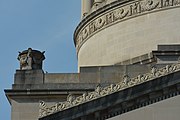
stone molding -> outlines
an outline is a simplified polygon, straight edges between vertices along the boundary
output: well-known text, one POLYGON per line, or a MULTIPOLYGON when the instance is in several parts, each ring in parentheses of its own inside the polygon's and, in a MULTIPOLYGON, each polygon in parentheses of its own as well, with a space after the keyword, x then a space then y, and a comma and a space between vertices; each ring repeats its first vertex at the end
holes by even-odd
POLYGON ((119 22, 121 22, 128 19, 153 12, 159 11, 160 10, 164 10, 172 8, 179 7, 180 5, 180 0, 144 0, 136 1, 132 0, 130 1, 118 1, 114 3, 106 6, 104 8, 100 9, 86 17, 86 19, 82 20, 82 21, 78 26, 75 31, 74 36, 74 42, 78 53, 82 45, 92 36, 103 29, 119 22), (110 8, 107 7, 110 6, 110 8))
POLYGON ((151 71, 152 72, 141 75, 138 75, 138 76, 134 78, 130 78, 128 75, 124 75, 123 81, 116 84, 112 84, 106 87, 101 87, 99 84, 96 88, 95 91, 87 93, 84 93, 82 96, 76 97, 71 94, 67 96, 67 101, 58 103, 50 107, 47 106, 45 102, 42 101, 40 102, 39 115, 40 118, 54 113, 56 112, 65 110, 81 104, 86 103, 90 101, 95 100, 114 93, 130 88, 134 86, 139 85, 146 82, 151 81, 158 78, 180 71, 180 63, 176 63, 178 64, 166 65, 165 67, 158 69, 156 67, 152 67, 151 71))

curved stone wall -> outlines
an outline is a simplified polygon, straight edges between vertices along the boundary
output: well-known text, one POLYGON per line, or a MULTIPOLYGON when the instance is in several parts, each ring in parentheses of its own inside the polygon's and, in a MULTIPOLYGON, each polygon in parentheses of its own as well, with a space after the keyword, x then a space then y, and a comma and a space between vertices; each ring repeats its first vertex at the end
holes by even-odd
POLYGON ((180 43, 180 33, 179 35, 180 27, 180 0, 142 0, 140 1, 128 1, 130 2, 122 1, 117 1, 110 5, 105 6, 94 13, 92 13, 88 16, 80 23, 75 32, 74 37, 78 58, 78 66, 90 66, 111 65, 148 53, 156 49, 157 44, 176 44, 180 43))

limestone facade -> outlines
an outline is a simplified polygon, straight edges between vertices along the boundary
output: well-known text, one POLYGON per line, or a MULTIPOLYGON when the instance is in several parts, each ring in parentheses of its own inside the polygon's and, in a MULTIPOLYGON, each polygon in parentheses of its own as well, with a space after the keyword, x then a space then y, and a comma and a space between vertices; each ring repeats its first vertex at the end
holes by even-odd
POLYGON ((180 17, 180 1, 178 0, 173 1, 159 0, 143 0, 139 1, 131 1, 127 2, 119 1, 113 2, 113 4, 109 4, 105 5, 102 9, 98 9, 87 16, 83 19, 75 31, 74 38, 77 51, 78 61, 78 67, 87 66, 92 66, 113 65, 120 62, 125 61, 144 54, 156 49, 158 44, 178 44, 180 36, 177 32, 180 30, 180 23, 179 25, 180 17))
MULTIPOLYGON (((43 54, 45 52, 40 52, 43 58, 31 60, 36 57, 31 56, 27 50, 19 54, 20 58, 30 58, 30 62, 25 59, 25 65, 20 64, 20 69, 16 70, 14 81, 12 85, 12 89, 6 89, 5 93, 12 107, 12 120, 38 120, 36 119, 48 120, 55 115, 56 119, 68 117, 71 120, 73 115, 75 120, 89 118, 108 119, 116 115, 119 120, 119 114, 123 114, 126 119, 130 118, 132 114, 126 118, 125 113, 146 106, 148 111, 148 105, 167 99, 177 96, 177 99, 170 99, 167 103, 175 103, 169 105, 178 105, 180 87, 180 47, 179 43, 180 33, 179 35, 180 27, 180 0, 141 0, 137 1, 133 0, 82 0, 82 20, 76 29, 74 35, 74 42, 77 50, 79 73, 45 73, 42 69, 42 62, 45 58, 43 54), (156 47, 161 44, 164 45, 156 47), (67 112, 69 114, 63 114, 67 112), (40 118, 44 116, 46 118, 40 118)), ((179 108, 171 110, 170 117, 175 112, 175 120, 180 116, 176 113, 179 108)), ((139 111, 134 114, 139 114, 144 112, 139 111)), ((170 111, 161 111, 165 114, 170 111)), ((166 106, 166 102, 162 106, 166 106)))

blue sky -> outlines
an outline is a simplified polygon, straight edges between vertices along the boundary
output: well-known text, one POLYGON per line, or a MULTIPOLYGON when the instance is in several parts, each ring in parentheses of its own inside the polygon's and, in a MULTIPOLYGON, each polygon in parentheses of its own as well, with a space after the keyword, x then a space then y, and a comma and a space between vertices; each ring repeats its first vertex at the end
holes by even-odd
POLYGON ((80 0, 0 0, 0 49, 1 53, 0 66, 0 109, 0 119, 6 120, 10 120, 10 105, 7 100, 4 93, 4 89, 10 88, 13 83, 13 79, 14 75, 16 69, 19 69, 19 63, 17 59, 18 51, 22 51, 30 47, 42 51, 46 51, 45 54, 46 58, 43 67, 44 71, 48 71, 50 73, 68 73, 77 72, 77 60, 75 48, 73 42, 73 33, 80 20, 80 0))

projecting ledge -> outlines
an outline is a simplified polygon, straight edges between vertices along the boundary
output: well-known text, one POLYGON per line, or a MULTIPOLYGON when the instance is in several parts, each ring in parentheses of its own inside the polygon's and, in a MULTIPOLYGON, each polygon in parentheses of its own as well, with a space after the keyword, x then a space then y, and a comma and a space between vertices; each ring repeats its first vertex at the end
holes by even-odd
POLYGON ((55 118, 58 119, 75 120, 83 118, 85 118, 90 119, 88 118, 97 119, 101 119, 103 120, 112 117, 116 115, 125 113, 144 106, 155 103, 156 102, 161 101, 168 98, 179 95, 180 91, 180 72, 175 72, 155 79, 123 90, 118 92, 113 93, 109 95, 95 99, 96 100, 89 101, 85 103, 60 111, 45 117, 38 119, 41 120, 50 120, 55 118), (85 113, 84 110, 88 110, 85 113))

